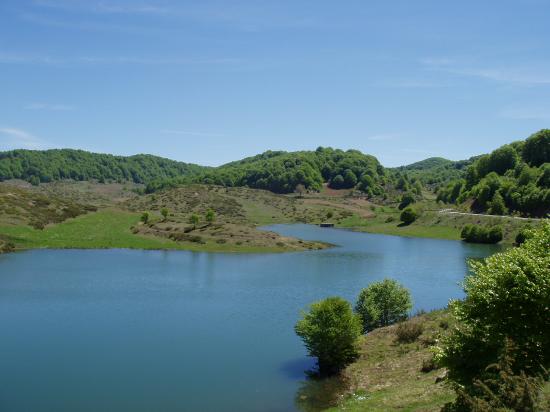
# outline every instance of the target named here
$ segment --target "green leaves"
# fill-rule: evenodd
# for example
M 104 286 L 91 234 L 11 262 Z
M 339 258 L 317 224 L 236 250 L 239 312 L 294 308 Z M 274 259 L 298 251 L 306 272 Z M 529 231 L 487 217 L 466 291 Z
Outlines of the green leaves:
M 320 374 L 331 374 L 336 373 L 357 358 L 356 340 L 361 335 L 361 323 L 359 317 L 353 313 L 350 303 L 339 297 L 331 297 L 311 304 L 309 312 L 304 312 L 295 327 L 295 331 L 302 339 L 311 356 L 317 357 Z
M 400 220 L 405 224 L 407 225 L 413 223 L 418 217 L 418 213 L 414 208 L 409 206 L 403 210 L 400 216 Z
M 355 308 L 356 312 L 360 315 L 363 323 L 363 330 L 366 332 L 376 328 L 386 326 L 397 322 L 406 319 L 408 314 L 412 307 L 412 302 L 409 291 L 395 280 L 389 279 L 384 279 L 383 281 L 373 283 L 360 292 Z
M 503 349 L 506 337 L 512 339 L 518 348 L 515 366 L 518 370 L 535 371 L 541 366 L 546 368 L 550 366 L 550 222 L 546 220 L 539 229 L 530 230 L 529 236 L 520 247 L 489 257 L 483 262 L 474 261 L 470 263 L 473 274 L 465 279 L 464 287 L 466 299 L 454 303 L 453 310 L 461 326 L 444 344 L 441 362 L 450 369 L 451 377 L 457 380 L 467 380 L 480 373 L 485 366 L 496 361 L 499 354 Z

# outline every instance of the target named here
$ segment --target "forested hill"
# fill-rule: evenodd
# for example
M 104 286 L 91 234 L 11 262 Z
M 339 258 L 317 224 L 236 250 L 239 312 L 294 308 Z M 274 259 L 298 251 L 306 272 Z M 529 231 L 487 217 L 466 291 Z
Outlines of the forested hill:
M 550 212 L 550 129 L 544 129 L 532 135 L 524 141 L 519 141 L 500 147 L 489 154 L 478 157 L 472 164 L 467 167 L 463 176 L 454 180 L 438 192 L 438 200 L 448 203 L 465 204 L 469 206 L 472 211 L 500 215 L 517 213 L 526 216 L 547 216 Z
M 319 191 L 324 183 L 328 183 L 330 187 L 337 189 L 346 188 L 358 188 L 365 191 L 380 192 L 385 174 L 385 170 L 375 157 L 353 150 L 344 151 L 337 149 L 319 147 L 314 151 L 284 152 L 275 152 L 269 151 L 253 157 L 230 163 L 204 173 L 204 183 L 210 183 L 221 184 L 227 186 L 246 186 L 284 193 L 292 192 L 301 185 L 306 189 Z
M 386 172 L 375 157 L 353 150 L 344 151 L 337 149 L 319 147 L 314 151 L 285 152 L 281 151 L 268 151 L 258 155 L 210 169 L 191 178 L 196 182 L 226 186 L 245 186 L 253 188 L 264 189 L 279 193 L 288 193 L 303 190 L 319 191 L 324 183 L 335 189 L 356 188 L 374 196 L 383 192 L 382 186 L 385 182 Z M 167 180 L 158 180 L 150 183 L 147 187 L 148 192 L 176 185 L 189 179 L 176 178 Z
M 439 157 L 433 157 L 412 164 L 395 168 L 391 170 L 406 174 L 411 178 L 415 178 L 421 181 L 423 185 L 429 186 L 434 189 L 446 184 L 450 181 L 462 178 L 465 174 L 466 168 L 474 162 L 475 158 L 467 159 L 469 160 L 454 161 Z
M 43 151 L 25 150 L 16 150 L 5 152 L 0 152 L 0 181 L 14 178 L 27 180 L 34 184 L 64 179 L 110 181 L 132 181 L 136 183 L 147 183 L 156 179 L 166 179 L 185 176 L 195 175 L 209 169 L 201 166 L 171 160 L 151 155 L 136 155 L 127 157 L 104 154 L 92 153 L 81 150 L 65 149 L 56 149 Z
M 42 151 L 18 150 L 0 153 L 0 181 L 14 178 L 27 180 L 34 184 L 63 179 L 109 181 L 130 181 L 146 184 L 148 192 L 185 183 L 195 182 L 228 186 L 244 186 L 269 190 L 279 193 L 288 193 L 297 190 L 320 190 L 323 184 L 327 183 L 334 188 L 357 188 L 369 194 L 382 194 L 385 175 L 385 170 L 375 157 L 353 150 L 344 151 L 337 149 L 319 147 L 316 151 L 285 152 L 281 151 L 271 151 L 213 168 L 184 163 L 149 155 L 138 155 L 126 157 L 92 153 L 80 150 L 63 149 Z

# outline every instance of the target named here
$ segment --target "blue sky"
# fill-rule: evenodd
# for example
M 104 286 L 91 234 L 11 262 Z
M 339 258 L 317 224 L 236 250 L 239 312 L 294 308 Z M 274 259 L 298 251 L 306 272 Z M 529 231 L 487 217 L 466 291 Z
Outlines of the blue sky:
M 386 167 L 406 164 L 432 156 L 460 159 L 492 150 L 502 144 L 521 139 L 550 124 L 550 0 L 438 1 L 322 1 L 196 1 L 0 0 L 0 149 L 68 147 L 119 154 L 151 153 L 187 162 L 216 165 L 268 150 L 296 150 L 330 146 L 344 149 L 353 148 L 375 155 Z

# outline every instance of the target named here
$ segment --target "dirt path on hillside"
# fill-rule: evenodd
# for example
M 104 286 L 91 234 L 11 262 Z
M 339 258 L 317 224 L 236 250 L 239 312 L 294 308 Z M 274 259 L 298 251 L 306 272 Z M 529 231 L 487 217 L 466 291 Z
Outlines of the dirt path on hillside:
M 480 217 L 488 217 L 495 218 L 512 219 L 529 221 L 534 220 L 541 220 L 543 219 L 537 218 L 530 218 L 511 216 L 492 215 L 463 212 L 459 212 L 454 210 L 455 209 L 444 209 L 438 211 L 439 214 L 460 215 Z

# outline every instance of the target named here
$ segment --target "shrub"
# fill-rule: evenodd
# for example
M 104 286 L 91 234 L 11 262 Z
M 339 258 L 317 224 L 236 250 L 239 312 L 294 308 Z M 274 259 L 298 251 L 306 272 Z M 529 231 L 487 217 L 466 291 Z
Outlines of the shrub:
M 403 322 L 398 324 L 396 330 L 395 330 L 397 342 L 402 343 L 411 343 L 417 340 L 423 332 L 424 328 L 423 324 L 419 321 L 411 320 L 413 321 Z
M 385 221 L 387 223 L 393 222 L 395 219 L 393 216 L 389 216 Z
M 515 238 L 515 242 L 518 246 L 524 243 L 525 241 L 533 236 L 532 232 L 532 228 L 525 228 L 521 230 L 520 230 L 516 236 Z
M 471 243 L 481 243 L 492 244 L 497 243 L 501 241 L 503 237 L 503 231 L 501 226 L 485 227 L 470 224 L 466 224 L 463 228 L 461 232 L 461 238 L 465 241 Z
M 446 404 L 443 408 L 442 412 L 468 412 L 519 411 L 529 412 L 546 411 L 550 406 L 550 399 L 545 399 L 541 390 L 545 380 L 549 377 L 547 372 L 530 376 L 523 371 L 513 372 L 514 354 L 513 343 L 508 340 L 504 350 L 496 364 L 489 365 L 486 369 L 482 378 L 474 380 L 473 385 L 464 387 L 456 386 L 457 397 L 454 402 Z
M 412 223 L 418 218 L 418 214 L 416 210 L 411 207 L 406 207 L 402 212 L 400 216 L 400 220 L 405 224 L 408 225 Z
M 399 210 L 403 210 L 404 209 L 416 201 L 414 197 L 411 193 L 407 193 L 403 195 L 400 203 L 398 207 Z
M 389 325 L 405 319 L 412 307 L 412 303 L 409 291 L 395 280 L 387 279 L 382 280 L 384 281 L 374 282 L 360 292 L 355 308 L 356 311 L 360 316 L 363 323 L 363 330 L 366 332 L 376 328 Z
M 476 261 L 470 262 L 472 275 L 466 278 L 464 285 L 466 299 L 452 303 L 453 312 L 460 325 L 443 343 L 439 356 L 443 366 L 449 368 L 449 376 L 457 381 L 466 383 L 479 376 L 488 365 L 496 362 L 504 348 L 505 338 L 509 337 L 515 342 L 517 349 L 513 354 L 516 371 L 523 370 L 529 374 L 535 373 L 541 367 L 548 369 L 550 365 L 550 271 L 550 221 L 546 220 L 540 228 L 533 231 L 533 236 L 520 246 L 489 257 L 484 262 Z
M 208 210 L 205 216 L 206 221 L 211 224 L 212 223 L 214 222 L 216 218 L 216 214 L 215 214 L 214 210 L 210 209 L 211 210 Z
M 337 373 L 347 365 L 357 358 L 358 354 L 355 340 L 361 335 L 361 325 L 360 318 L 353 313 L 351 305 L 343 299 L 338 297 L 331 297 L 311 304 L 309 312 L 304 312 L 295 327 L 295 331 L 302 339 L 311 356 L 317 357 L 318 361 L 319 372 L 324 375 Z
M 149 221 L 149 213 L 147 212 L 143 212 L 140 218 L 141 221 L 145 224 L 147 224 Z

